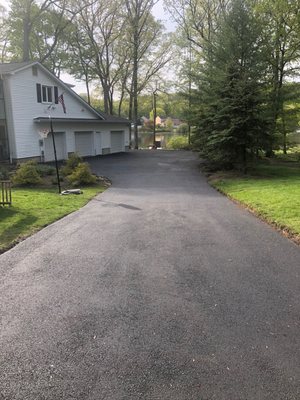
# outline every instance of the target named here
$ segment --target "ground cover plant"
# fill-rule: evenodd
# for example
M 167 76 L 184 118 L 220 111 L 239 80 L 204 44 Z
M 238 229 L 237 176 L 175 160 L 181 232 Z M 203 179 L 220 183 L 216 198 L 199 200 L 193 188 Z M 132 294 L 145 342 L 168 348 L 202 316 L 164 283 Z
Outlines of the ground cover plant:
M 81 164 L 81 169 L 73 168 L 77 173 L 85 185 L 81 188 L 83 193 L 79 195 L 59 195 L 57 191 L 55 175 L 55 170 L 52 166 L 46 165 L 42 165 L 32 162 L 22 164 L 15 172 L 10 172 L 10 176 L 14 184 L 12 191 L 12 207 L 0 207 L 0 253 L 6 250 L 26 237 L 68 214 L 80 208 L 84 205 L 93 197 L 97 194 L 103 192 L 107 187 L 107 182 L 102 179 L 92 175 L 89 169 L 85 163 Z M 63 190 L 72 187 L 72 183 L 63 179 Z
M 244 175 L 234 172 L 227 172 L 219 174 L 213 174 L 209 179 L 213 186 L 231 198 L 238 201 L 252 210 L 264 219 L 278 228 L 300 244 L 300 163 L 296 162 L 292 162 L 293 156 L 286 161 L 276 159 L 269 162 L 260 162 L 254 167 L 248 175 Z

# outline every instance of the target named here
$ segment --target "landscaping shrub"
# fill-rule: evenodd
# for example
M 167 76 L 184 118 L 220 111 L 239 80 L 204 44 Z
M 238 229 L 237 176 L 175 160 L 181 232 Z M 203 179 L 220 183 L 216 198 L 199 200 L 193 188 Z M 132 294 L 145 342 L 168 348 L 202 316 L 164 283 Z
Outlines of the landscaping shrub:
M 189 125 L 187 123 L 183 123 L 179 125 L 177 129 L 177 133 L 186 134 L 187 134 L 189 130 Z
M 60 169 L 62 175 L 65 176 L 71 175 L 76 167 L 81 163 L 83 162 L 82 158 L 76 153 L 74 153 L 70 155 L 70 156 L 63 167 Z
M 188 139 L 188 137 L 186 136 L 174 136 L 170 138 L 169 137 L 167 144 L 167 149 L 175 149 L 173 150 L 187 149 L 189 148 Z
M 8 169 L 3 166 L 0 166 L 0 180 L 9 180 L 9 173 Z
M 40 176 L 42 177 L 46 176 L 50 176 L 54 175 L 56 171 L 54 167 L 49 165 L 43 164 L 37 164 L 37 170 Z
M 42 183 L 42 180 L 40 175 L 38 172 L 37 167 L 37 163 L 34 161 L 29 161 L 20 165 L 12 179 L 13 183 L 17 185 L 23 186 L 30 185 L 37 185 Z
M 73 186 L 95 184 L 97 180 L 96 176 L 92 174 L 89 165 L 86 163 L 79 163 L 72 173 L 66 177 L 67 181 Z

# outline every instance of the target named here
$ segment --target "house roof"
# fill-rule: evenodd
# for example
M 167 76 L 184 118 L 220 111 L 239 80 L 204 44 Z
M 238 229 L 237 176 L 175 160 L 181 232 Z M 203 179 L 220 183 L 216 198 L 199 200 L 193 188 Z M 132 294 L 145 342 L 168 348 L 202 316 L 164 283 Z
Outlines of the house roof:
M 27 67 L 32 65 L 37 64 L 37 62 L 29 61 L 25 62 L 21 62 L 5 63 L 0 63 L 0 74 L 5 74 L 12 73 Z
M 110 123 L 114 123 L 119 124 L 117 123 L 126 124 L 130 124 L 130 121 L 126 119 L 113 116 L 111 116 L 104 114 L 105 118 L 103 119 L 83 118 L 72 118 L 64 117 L 66 118 L 60 117 L 51 117 L 52 121 L 61 122 L 74 122 L 81 123 L 79 122 L 90 123 L 103 123 L 101 124 Z M 45 122 L 49 121 L 49 117 L 42 116 L 44 117 L 36 117 L 33 119 L 35 123 L 38 123 Z
M 65 83 L 58 78 L 38 61 L 27 61 L 29 62 L 11 63 L 0 63 L 0 74 L 13 74 L 34 65 L 38 65 L 44 72 L 50 76 L 61 85 L 62 85 L 67 92 L 73 97 L 83 104 L 94 114 L 99 118 L 92 120 L 99 122 L 99 120 L 103 120 L 103 122 L 122 123 L 130 124 L 130 121 L 124 118 L 114 116 L 110 116 L 96 110 L 91 106 L 70 87 L 70 85 Z M 63 118 L 57 118 L 60 120 L 65 121 L 78 121 L 81 119 Z M 34 119 L 37 122 L 42 121 L 46 117 L 38 117 Z M 82 121 L 87 121 L 87 119 L 82 119 Z

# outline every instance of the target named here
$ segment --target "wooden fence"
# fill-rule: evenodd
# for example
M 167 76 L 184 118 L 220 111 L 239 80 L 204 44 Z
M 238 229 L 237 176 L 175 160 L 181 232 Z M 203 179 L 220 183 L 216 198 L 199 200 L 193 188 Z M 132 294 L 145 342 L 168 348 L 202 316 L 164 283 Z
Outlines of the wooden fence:
M 12 203 L 11 188 L 11 182 L 9 181 L 0 181 L 0 191 L 1 189 L 0 196 L 0 206 L 9 205 L 9 207 Z

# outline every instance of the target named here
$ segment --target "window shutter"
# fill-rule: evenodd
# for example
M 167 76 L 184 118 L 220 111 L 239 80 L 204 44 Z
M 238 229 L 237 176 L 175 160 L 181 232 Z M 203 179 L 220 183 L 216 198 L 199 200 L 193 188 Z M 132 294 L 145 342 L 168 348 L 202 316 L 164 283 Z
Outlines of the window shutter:
M 58 104 L 58 87 L 54 86 L 54 92 L 55 104 Z
M 37 83 L 36 85 L 37 97 L 37 102 L 40 103 L 42 102 L 41 91 L 41 84 Z

